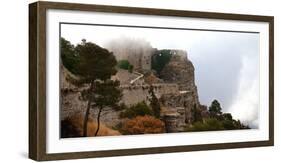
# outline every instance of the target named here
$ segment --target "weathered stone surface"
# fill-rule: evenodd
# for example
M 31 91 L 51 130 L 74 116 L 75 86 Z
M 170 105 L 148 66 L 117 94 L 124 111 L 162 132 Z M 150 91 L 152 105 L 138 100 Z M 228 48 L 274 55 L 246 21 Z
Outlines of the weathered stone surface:
M 77 113 L 81 113 L 84 114 L 86 109 L 87 103 L 81 99 L 80 89 L 61 89 L 61 118 L 64 119 L 64 118 L 72 115 Z M 147 85 L 122 85 L 121 87 L 123 95 L 121 101 L 122 102 L 128 106 L 130 106 L 143 101 L 149 104 L 149 90 L 150 86 L 146 84 Z M 105 108 L 102 113 L 101 120 L 102 122 L 108 126 L 113 126 L 118 124 L 121 120 L 119 116 L 120 111 L 117 111 L 110 108 Z M 160 97 L 164 94 L 173 94 L 178 93 L 178 86 L 175 84 L 153 84 L 154 91 L 156 96 Z M 91 109 L 91 115 L 95 120 L 97 113 L 97 109 Z
M 177 83 L 179 86 L 180 90 L 195 91 L 194 89 L 196 88 L 194 80 L 194 67 L 191 61 L 188 60 L 186 52 L 181 50 L 174 50 L 173 53 L 174 53 L 171 58 L 170 62 L 164 67 L 160 74 L 160 78 L 169 83 Z
M 186 112 L 184 107 L 164 107 L 162 106 L 161 116 L 165 123 L 165 125 L 167 132 L 179 132 L 183 131 L 186 125 L 185 120 L 185 116 Z
M 209 116 L 209 112 L 207 106 L 203 105 L 201 105 L 200 104 L 199 109 L 201 113 L 202 118 L 209 118 L 210 114 Z
M 86 102 L 82 101 L 80 98 L 80 93 L 78 90 L 74 91 L 75 90 L 69 90 L 61 89 L 61 99 L 60 118 L 62 119 L 66 119 L 64 118 L 74 115 L 72 114 L 80 113 L 84 113 L 84 109 L 85 109 L 87 105 Z
M 86 101 L 81 100 L 81 96 L 79 91 L 68 91 L 61 94 L 61 110 L 60 115 L 62 120 L 66 118 L 76 114 L 80 114 L 84 115 L 86 111 L 87 103 Z M 104 108 L 101 113 L 101 122 L 107 126 L 112 127 L 116 125 L 120 122 L 120 118 L 119 117 L 120 111 L 113 110 L 112 108 Z M 98 112 L 98 108 L 93 108 L 90 110 L 90 114 L 91 118 L 96 119 L 97 117 Z
M 164 115 L 164 119 L 166 131 L 167 133 L 171 133 L 178 132 L 178 127 L 177 129 L 178 123 L 179 114 L 175 112 L 176 113 L 168 113 Z
M 149 104 L 149 91 L 150 85 L 146 84 L 142 85 L 122 85 L 121 87 L 123 91 L 123 92 L 122 103 L 123 101 L 126 105 L 130 105 L 129 106 L 143 101 Z M 177 84 L 152 84 L 156 97 L 160 98 L 163 94 L 174 94 L 179 92 Z
M 112 80 L 116 80 L 120 81 L 120 85 L 130 85 L 130 82 L 138 77 L 139 75 L 133 72 L 131 73 L 127 71 L 129 70 L 118 69 L 118 71 L 115 75 L 111 77 Z M 142 84 L 144 83 L 144 79 L 142 78 L 140 79 L 136 82 L 133 84 Z
M 185 120 L 184 118 L 185 123 L 189 124 L 193 122 L 193 118 L 192 109 L 195 108 L 199 108 L 199 101 L 197 101 L 197 99 L 193 94 L 192 92 L 184 92 L 186 93 L 170 94 L 165 94 L 161 96 L 160 100 L 161 104 L 167 108 L 171 108 L 182 107 L 184 108 L 184 112 Z
M 106 125 L 106 126 L 113 127 L 119 124 L 122 120 L 123 119 L 120 119 L 119 115 L 121 111 L 118 111 L 111 108 L 104 108 L 101 113 L 101 117 L 100 118 L 102 119 L 100 119 L 102 123 Z M 94 108 L 92 109 L 91 110 L 91 116 L 95 119 L 97 118 L 98 112 L 98 108 Z

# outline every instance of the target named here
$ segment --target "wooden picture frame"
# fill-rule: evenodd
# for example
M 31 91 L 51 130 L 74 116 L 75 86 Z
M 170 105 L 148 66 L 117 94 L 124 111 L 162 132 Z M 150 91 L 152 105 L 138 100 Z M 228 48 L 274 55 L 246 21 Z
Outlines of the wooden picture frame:
M 247 15 L 190 11 L 145 8 L 123 7 L 83 4 L 48 2 L 36 2 L 29 5 L 29 158 L 40 161 L 47 160 L 75 159 L 82 158 L 117 156 L 161 153 L 195 151 L 207 150 L 250 147 L 267 146 L 274 146 L 274 81 L 274 17 L 270 16 Z M 98 151 L 82 151 L 55 153 L 47 153 L 47 131 L 46 126 L 48 125 L 46 109 L 48 104 L 45 98 L 49 95 L 46 93 L 47 77 L 46 61 L 47 55 L 46 51 L 48 50 L 46 38 L 49 33 L 47 33 L 47 27 L 48 19 L 46 14 L 48 10 L 60 10 L 61 12 L 70 11 L 81 11 L 90 13 L 92 12 L 112 14 L 113 13 L 118 14 L 137 15 L 154 16 L 176 18 L 190 18 L 216 20 L 222 20 L 248 22 L 260 22 L 268 24 L 268 46 L 269 44 L 268 53 L 268 89 L 268 108 L 262 108 L 268 111 L 268 140 L 258 140 L 242 142 L 212 143 L 203 144 L 183 145 L 166 146 L 156 147 L 147 147 L 128 149 L 96 150 Z

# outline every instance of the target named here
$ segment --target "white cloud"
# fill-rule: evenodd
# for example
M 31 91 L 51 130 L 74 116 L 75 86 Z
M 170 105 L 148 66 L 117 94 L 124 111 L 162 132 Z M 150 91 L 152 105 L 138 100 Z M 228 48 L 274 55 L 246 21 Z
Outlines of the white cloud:
M 258 128 L 259 112 L 259 97 L 258 99 L 259 91 L 259 77 L 258 72 L 255 66 L 257 61 L 257 60 L 251 58 L 246 56 L 247 57 L 243 57 L 243 59 L 240 78 L 239 84 L 238 91 L 233 103 L 228 110 L 228 111 L 232 113 L 233 117 L 240 119 L 243 123 L 250 125 L 251 128 Z

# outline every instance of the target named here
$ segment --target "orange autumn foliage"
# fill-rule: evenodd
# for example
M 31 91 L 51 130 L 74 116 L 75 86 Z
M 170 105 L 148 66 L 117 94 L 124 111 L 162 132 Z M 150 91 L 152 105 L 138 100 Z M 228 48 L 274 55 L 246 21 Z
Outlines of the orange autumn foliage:
M 147 134 L 160 133 L 164 133 L 165 131 L 165 127 L 164 123 L 160 120 L 153 117 L 153 116 L 146 115 L 144 116 L 138 116 L 133 119 L 132 119 L 125 121 L 121 129 L 121 132 L 124 134 L 130 135 L 139 134 Z
M 62 121 L 61 126 L 61 133 L 62 137 L 66 138 L 67 137 L 82 137 L 83 133 L 83 116 L 81 115 L 76 115 L 69 117 Z M 119 132 L 108 127 L 101 123 L 99 131 L 97 136 L 111 136 L 120 135 L 120 133 Z M 88 123 L 88 131 L 87 136 L 89 137 L 94 136 L 97 128 L 97 125 L 95 121 L 91 118 L 89 118 Z

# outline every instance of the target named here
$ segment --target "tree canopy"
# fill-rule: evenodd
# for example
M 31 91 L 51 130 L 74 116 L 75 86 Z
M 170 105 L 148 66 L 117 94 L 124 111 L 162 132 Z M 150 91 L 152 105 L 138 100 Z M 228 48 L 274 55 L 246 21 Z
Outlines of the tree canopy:
M 75 46 L 70 43 L 70 42 L 63 38 L 60 39 L 61 53 L 61 59 L 62 63 L 71 73 L 76 74 L 77 74 L 77 65 L 79 61 L 79 57 L 75 52 Z
M 222 114 L 222 109 L 220 104 L 217 100 L 213 100 L 213 101 L 210 107 L 209 106 L 209 110 L 211 117 L 216 117 Z
M 159 75 L 160 73 L 166 64 L 169 63 L 170 60 L 172 56 L 171 50 L 167 50 L 163 49 L 165 50 L 157 50 L 154 54 L 153 53 L 151 66 Z
M 115 67 L 117 63 L 116 59 L 112 52 L 110 52 L 106 49 L 99 46 L 93 43 L 84 41 L 76 46 L 75 50 L 78 55 L 79 53 L 79 62 L 77 65 L 77 74 L 83 77 L 86 81 L 86 82 L 93 81 L 98 79 L 100 80 L 104 80 L 108 79 L 113 75 L 115 75 L 117 71 Z

